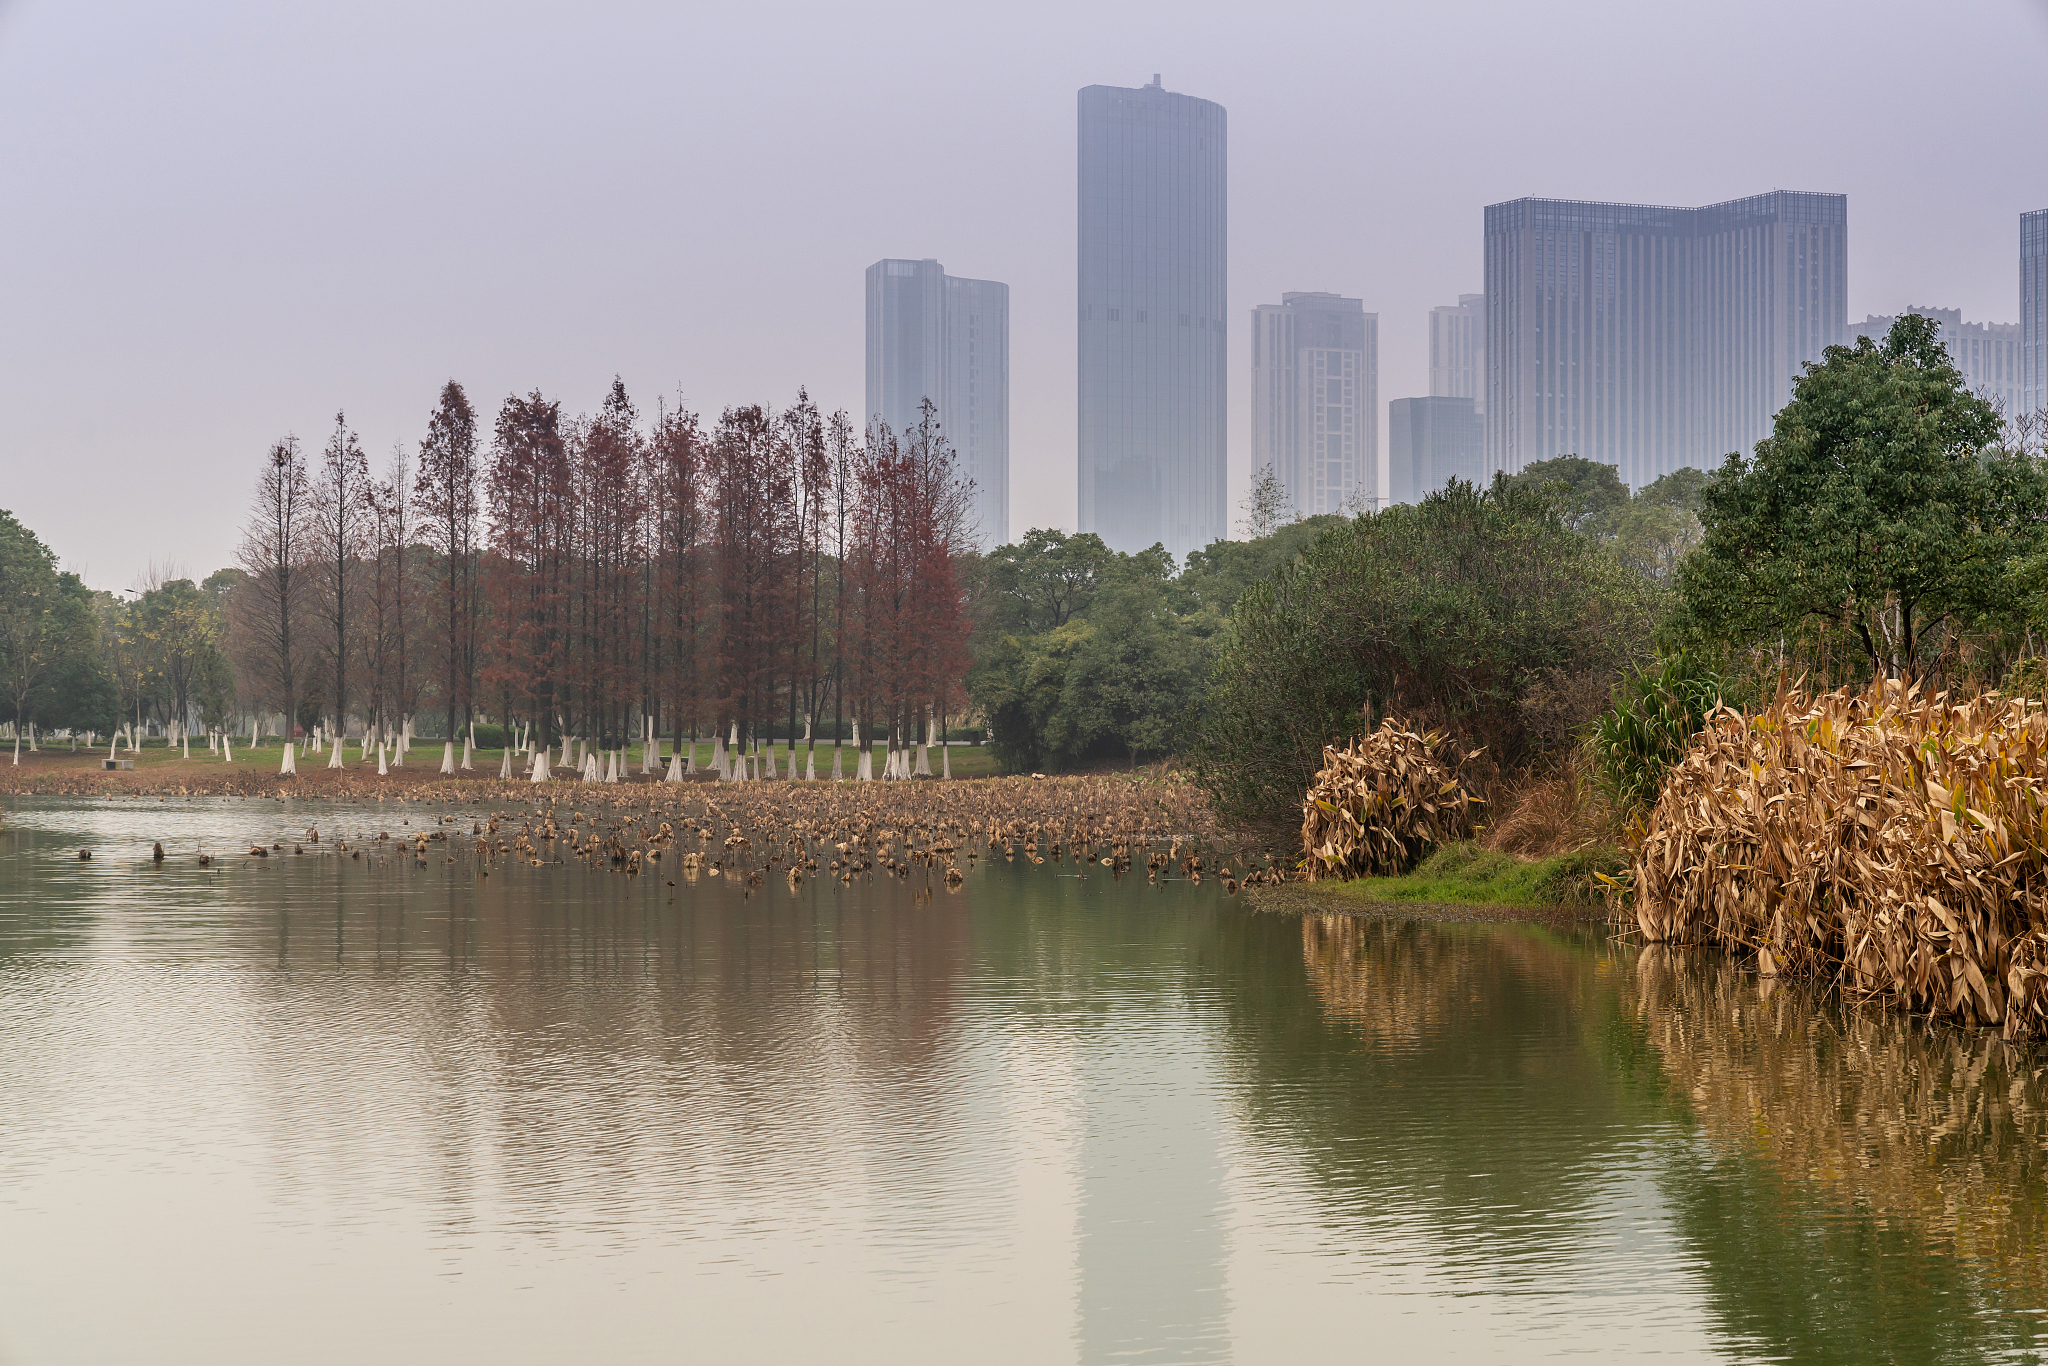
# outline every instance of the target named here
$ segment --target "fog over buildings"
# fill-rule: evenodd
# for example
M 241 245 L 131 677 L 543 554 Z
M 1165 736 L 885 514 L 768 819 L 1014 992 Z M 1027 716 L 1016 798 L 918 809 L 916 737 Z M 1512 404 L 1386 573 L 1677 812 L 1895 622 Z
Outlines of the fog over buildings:
M 1390 503 L 1413 504 L 1457 478 L 1484 488 L 1489 480 L 1485 458 L 1483 421 L 1471 397 L 1427 396 L 1392 400 L 1389 413 Z
M 1089 85 L 1077 95 L 1078 527 L 1129 553 L 1160 542 L 1179 559 L 1227 534 L 1227 114 L 1219 103 L 1165 90 L 1158 75 L 1141 89 Z
M 0 0 L 0 278 L 0 499 L 99 587 L 130 587 L 151 560 L 200 576 L 232 559 L 258 461 L 287 432 L 316 447 L 341 409 L 376 460 L 419 440 L 440 385 L 458 379 L 482 413 L 533 389 L 587 414 L 619 374 L 642 410 L 812 399 L 859 419 L 866 405 L 864 268 L 878 260 L 932 260 L 1007 287 L 1007 530 L 1099 524 L 1124 546 L 1163 540 L 1181 552 L 1229 526 L 1254 467 L 1252 309 L 1306 288 L 1353 299 L 1378 319 L 1377 404 L 1367 424 L 1391 486 L 1390 399 L 1465 397 L 1445 328 L 1485 285 L 1485 206 L 1524 202 L 1699 206 L 1777 189 L 1842 194 L 1853 220 L 1839 324 L 1931 302 L 1985 326 L 2019 324 L 2022 403 L 2048 403 L 2048 170 L 2026 151 L 2048 48 L 2048 1 L 1995 0 L 1961 11 L 1888 0 L 1726 4 L 1714 20 L 1582 0 L 1552 10 L 1272 5 L 1046 3 L 1021 12 L 902 3 L 790 17 L 772 8 L 503 3 L 283 9 L 246 0 L 105 8 Z M 1724 338 L 1702 353 L 1719 378 L 1645 399 L 1630 281 L 1617 275 L 1613 295 L 1544 302 L 1596 332 L 1504 342 L 1522 373 L 1516 460 L 1563 439 L 1647 473 L 1746 438 L 1794 362 Z M 1213 108 L 1219 137 L 1191 150 L 1157 133 L 1082 138 L 1082 89 L 1141 108 Z M 1914 102 L 1841 93 L 1915 87 L 1932 70 L 1973 91 L 1974 135 Z M 1384 54 L 1367 82 L 1324 79 L 1303 61 L 1319 51 Z M 1632 457 L 1610 442 L 1631 421 L 1667 431 Z M 1541 375 L 1540 356 L 1594 372 Z M 1469 397 L 1504 423 L 1483 385 Z
M 898 436 L 919 425 L 924 400 L 931 400 L 947 444 L 956 451 L 958 472 L 973 483 L 972 515 L 976 544 L 985 548 L 1008 541 L 1009 420 L 1008 289 L 1005 283 L 949 276 L 937 260 L 884 259 L 866 270 L 866 378 L 863 426 L 879 420 Z
M 2021 326 L 2017 323 L 1964 322 L 1959 309 L 1909 305 L 1902 313 L 1932 318 L 1938 322 L 1938 337 L 1971 390 L 1998 405 L 2002 413 L 2009 417 L 2023 411 L 2021 389 Z M 1865 336 L 1882 343 L 1899 315 L 1871 315 L 1848 326 L 1849 341 Z
M 2032 413 L 2048 406 L 2048 208 L 2021 215 L 2020 301 L 2021 321 L 2021 411 Z
M 1716 468 L 1730 451 L 1747 451 L 1766 434 L 1802 366 L 1844 337 L 1848 263 L 1847 201 L 1841 194 L 1776 191 L 1698 209 L 1532 198 L 1491 205 L 1484 210 L 1487 329 L 1486 449 L 1489 468 L 1513 473 L 1536 461 L 1571 453 L 1618 467 L 1624 481 L 1637 488 L 1682 467 Z
M 1481 294 L 1460 294 L 1456 305 L 1432 307 L 1429 316 L 1429 396 L 1471 398 L 1479 414 L 1484 412 L 1486 374 L 1485 363 L 1485 297 Z
M 1273 467 L 1296 514 L 1306 516 L 1374 508 L 1385 498 L 1378 447 L 1377 314 L 1365 312 L 1361 301 L 1326 292 L 1288 292 L 1279 304 L 1259 305 L 1252 310 L 1252 468 Z

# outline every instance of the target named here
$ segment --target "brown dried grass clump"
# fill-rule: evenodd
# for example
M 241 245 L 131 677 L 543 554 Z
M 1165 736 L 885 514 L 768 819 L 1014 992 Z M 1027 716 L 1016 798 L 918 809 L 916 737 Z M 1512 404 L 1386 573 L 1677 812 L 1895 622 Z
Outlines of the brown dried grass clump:
M 1614 845 L 1616 820 L 1611 809 L 1582 765 L 1575 763 L 1550 772 L 1528 774 L 1520 784 L 1505 793 L 1495 792 L 1492 801 L 1495 813 L 1479 835 L 1482 846 L 1527 857 L 1546 857 Z
M 1325 746 L 1323 763 L 1303 801 L 1302 843 L 1309 880 L 1395 874 L 1407 871 L 1437 844 L 1469 836 L 1474 807 L 1482 801 L 1466 788 L 1459 770 L 1478 755 L 1461 753 L 1440 730 L 1416 734 L 1388 718 L 1375 730 L 1344 747 Z
M 1851 989 L 1978 1025 L 2002 1024 L 2008 1039 L 2048 1033 L 2048 718 L 2039 703 L 1991 694 L 1960 702 L 1881 682 L 1861 691 L 1842 689 L 1812 698 L 1792 687 L 1754 717 L 1720 708 L 1670 773 L 1640 838 L 1633 867 L 1635 921 L 1648 941 L 1750 947 L 1763 973 L 1838 978 Z

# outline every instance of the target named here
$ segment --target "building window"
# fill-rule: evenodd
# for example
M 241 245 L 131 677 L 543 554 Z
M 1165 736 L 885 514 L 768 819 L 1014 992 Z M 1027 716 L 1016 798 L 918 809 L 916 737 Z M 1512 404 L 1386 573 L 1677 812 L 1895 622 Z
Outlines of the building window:
M 1110 321 L 1120 321 L 1120 308 L 1109 308 L 1107 311 L 1107 319 Z

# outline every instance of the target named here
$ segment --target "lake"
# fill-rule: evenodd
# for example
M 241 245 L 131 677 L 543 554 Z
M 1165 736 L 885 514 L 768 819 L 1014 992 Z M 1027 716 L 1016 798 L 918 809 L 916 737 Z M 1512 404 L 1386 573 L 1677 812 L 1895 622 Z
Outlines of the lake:
M 425 867 L 371 837 L 470 827 L 481 807 L 147 799 L 15 799 L 0 805 L 0 1363 L 848 1361 L 1084 1363 L 1518 1360 L 1587 1353 L 1693 1360 L 1908 1361 L 2037 1360 L 2048 1302 L 2048 1058 L 1801 987 L 1774 987 L 1713 957 L 1638 950 L 1593 928 L 1259 914 L 1214 886 L 983 857 L 956 891 L 923 876 L 762 884 L 565 865 L 482 864 L 436 843 Z

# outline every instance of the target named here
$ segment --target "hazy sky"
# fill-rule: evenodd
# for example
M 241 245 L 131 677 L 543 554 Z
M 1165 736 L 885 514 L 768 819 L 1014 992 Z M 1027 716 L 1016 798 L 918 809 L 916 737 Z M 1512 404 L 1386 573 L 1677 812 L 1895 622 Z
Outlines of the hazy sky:
M 1229 110 L 1232 514 L 1248 477 L 1248 310 L 1286 290 L 1339 290 L 1380 314 L 1381 404 L 1426 392 L 1426 309 L 1481 287 L 1481 206 L 1528 194 L 1692 205 L 1784 187 L 1849 195 L 1851 318 L 1917 303 L 1960 306 L 1969 319 L 2017 319 L 2017 215 L 2048 205 L 2048 1 L 1664 4 L 1046 3 L 1002 5 L 263 4 L 200 0 L 174 5 L 0 0 L 0 500 L 97 587 L 128 587 L 153 559 L 200 576 L 230 560 L 263 449 L 287 431 L 317 451 L 342 408 L 377 462 L 420 435 L 440 384 L 457 377 L 488 416 L 509 392 L 536 388 L 588 412 L 617 372 L 646 413 L 660 396 L 702 411 L 810 392 L 857 415 L 863 396 L 863 268 L 880 256 L 938 257 L 951 272 L 1010 283 L 1013 529 L 1073 522 L 1075 503 L 1075 90 L 1086 84 L 1166 84 Z

